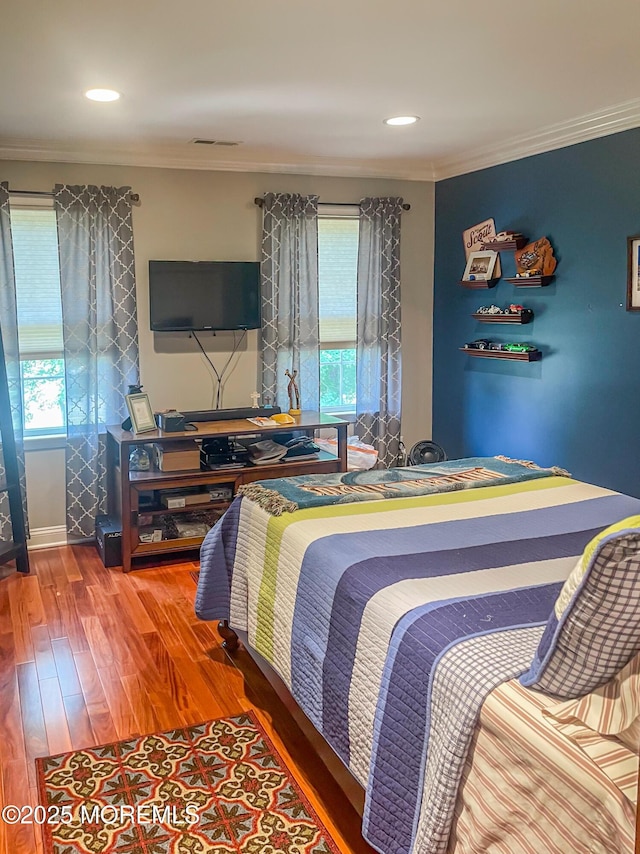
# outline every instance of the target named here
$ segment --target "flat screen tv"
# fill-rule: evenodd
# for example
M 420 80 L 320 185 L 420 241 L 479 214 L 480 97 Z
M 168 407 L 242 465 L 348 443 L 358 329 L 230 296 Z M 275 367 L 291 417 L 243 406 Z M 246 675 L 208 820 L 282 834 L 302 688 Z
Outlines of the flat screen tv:
M 261 327 L 259 262 L 187 261 L 151 261 L 149 263 L 150 321 L 151 331 L 228 330 L 253 329 Z

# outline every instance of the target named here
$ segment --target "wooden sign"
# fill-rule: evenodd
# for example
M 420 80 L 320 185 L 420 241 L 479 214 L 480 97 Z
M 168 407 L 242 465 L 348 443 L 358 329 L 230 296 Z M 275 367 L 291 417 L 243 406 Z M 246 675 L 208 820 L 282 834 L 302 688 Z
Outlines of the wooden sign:
M 515 258 L 518 276 L 548 276 L 552 275 L 556 267 L 557 262 L 554 257 L 553 250 L 549 241 L 545 236 L 529 244 L 515 253 Z
M 481 250 L 482 243 L 488 239 L 496 235 L 494 218 L 486 220 L 463 231 L 463 242 L 465 250 L 465 259 L 468 261 L 470 254 Z M 500 259 L 498 255 L 493 271 L 493 277 L 497 278 L 501 277 Z

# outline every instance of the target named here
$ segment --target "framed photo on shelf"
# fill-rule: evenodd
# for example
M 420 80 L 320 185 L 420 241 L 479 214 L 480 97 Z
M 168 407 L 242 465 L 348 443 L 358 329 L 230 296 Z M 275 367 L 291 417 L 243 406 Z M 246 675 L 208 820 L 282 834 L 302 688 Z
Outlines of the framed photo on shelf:
M 627 311 L 640 311 L 640 235 L 627 237 L 628 257 L 627 303 Z
M 132 431 L 136 433 L 142 433 L 152 431 L 156 429 L 156 423 L 154 414 L 149 399 L 148 394 L 144 393 L 128 394 L 125 398 L 132 424 Z
M 487 250 L 471 252 L 469 255 L 463 276 L 463 281 L 484 280 L 490 280 L 493 275 L 498 254 L 497 252 Z
M 463 241 L 465 253 L 465 262 L 472 252 L 480 251 L 483 243 L 487 240 L 496 236 L 495 220 L 492 217 L 463 231 Z M 495 263 L 494 274 L 494 278 L 500 278 L 501 272 L 500 258 L 499 253 Z

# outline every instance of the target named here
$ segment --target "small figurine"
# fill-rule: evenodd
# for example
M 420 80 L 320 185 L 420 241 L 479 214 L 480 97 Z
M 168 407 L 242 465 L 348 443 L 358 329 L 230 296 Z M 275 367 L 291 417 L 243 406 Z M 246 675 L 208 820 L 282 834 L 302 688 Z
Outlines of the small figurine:
M 252 400 L 252 408 L 259 408 L 259 404 L 258 402 L 260 398 L 260 394 L 256 391 L 250 394 L 250 396 Z
M 301 415 L 299 392 L 295 379 L 298 373 L 298 370 L 293 370 L 292 374 L 288 369 L 285 371 L 285 375 L 290 378 L 287 389 L 290 404 L 289 415 Z M 294 403 L 294 397 L 295 399 L 295 406 Z

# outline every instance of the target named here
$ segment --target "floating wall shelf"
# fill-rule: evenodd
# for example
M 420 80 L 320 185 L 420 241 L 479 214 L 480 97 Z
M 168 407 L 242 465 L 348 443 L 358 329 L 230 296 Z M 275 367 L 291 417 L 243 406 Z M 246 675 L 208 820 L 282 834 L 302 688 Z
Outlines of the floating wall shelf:
M 486 250 L 499 251 L 515 251 L 524 247 L 527 243 L 529 239 L 522 237 L 516 238 L 518 239 L 496 242 L 481 243 L 481 250 L 486 251 Z
M 526 324 L 533 320 L 534 314 L 532 310 L 527 310 L 519 314 L 504 314 L 502 315 L 482 313 L 473 313 L 472 317 L 478 321 L 483 323 L 502 324 L 521 325 Z
M 490 358 L 506 360 L 516 360 L 529 362 L 541 360 L 542 356 L 542 352 L 537 350 L 530 352 L 522 352 L 518 353 L 514 352 L 483 349 L 468 348 L 460 347 L 461 351 L 471 356 L 485 358 Z
M 518 287 L 541 287 L 549 285 L 553 278 L 552 274 L 547 276 L 539 276 L 521 277 L 507 278 L 504 280 Z
M 493 288 L 497 284 L 498 280 L 497 278 L 495 279 L 485 280 L 481 279 L 471 280 L 460 280 L 459 284 L 466 288 L 477 289 L 482 289 Z

